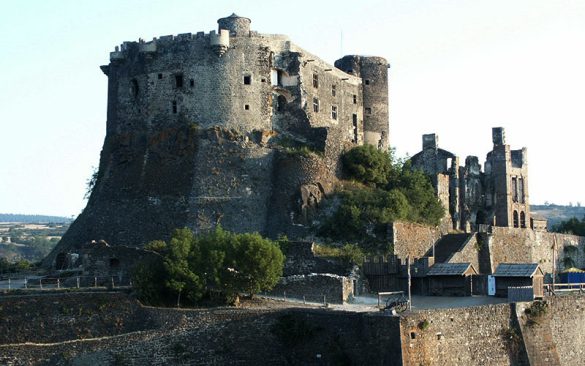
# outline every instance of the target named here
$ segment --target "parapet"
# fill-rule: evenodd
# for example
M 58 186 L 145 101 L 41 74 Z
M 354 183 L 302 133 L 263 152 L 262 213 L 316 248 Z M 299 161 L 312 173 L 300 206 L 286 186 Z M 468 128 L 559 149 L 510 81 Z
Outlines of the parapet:
M 225 53 L 229 47 L 230 42 L 229 39 L 229 31 L 225 29 L 220 29 L 217 35 L 214 30 L 210 34 L 210 45 L 216 54 L 221 57 Z

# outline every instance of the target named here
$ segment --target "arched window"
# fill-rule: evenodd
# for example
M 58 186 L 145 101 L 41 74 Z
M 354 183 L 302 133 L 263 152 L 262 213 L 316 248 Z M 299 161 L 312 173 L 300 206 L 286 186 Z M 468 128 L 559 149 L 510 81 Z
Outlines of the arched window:
M 520 214 L 520 224 L 521 228 L 526 228 L 526 217 L 524 212 L 522 211 Z
M 513 226 L 516 228 L 520 227 L 519 226 L 519 220 L 518 211 L 515 210 L 513 213 Z

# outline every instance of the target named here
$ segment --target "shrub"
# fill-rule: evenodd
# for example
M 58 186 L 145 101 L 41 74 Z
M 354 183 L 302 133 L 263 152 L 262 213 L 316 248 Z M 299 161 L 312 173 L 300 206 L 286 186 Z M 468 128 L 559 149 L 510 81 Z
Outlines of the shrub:
M 350 150 L 342 156 L 343 165 L 349 176 L 356 180 L 369 185 L 374 185 L 382 186 L 388 183 L 388 179 L 392 170 L 392 162 L 390 154 L 384 152 L 369 144 L 365 144 L 354 148 Z

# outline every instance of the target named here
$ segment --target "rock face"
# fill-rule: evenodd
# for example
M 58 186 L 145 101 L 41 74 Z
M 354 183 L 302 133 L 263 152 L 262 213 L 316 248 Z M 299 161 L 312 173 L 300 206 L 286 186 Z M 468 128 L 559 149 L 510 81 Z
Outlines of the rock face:
M 239 232 L 257 231 L 270 236 L 286 234 L 293 238 L 303 238 L 321 199 L 331 192 L 340 174 L 339 157 L 344 150 L 368 142 L 385 149 L 388 145 L 387 62 L 379 57 L 346 56 L 336 63 L 343 71 L 328 64 L 295 45 L 285 36 L 259 34 L 249 29 L 250 19 L 233 15 L 219 20 L 218 32 L 159 37 L 150 42 L 126 42 L 110 54 L 110 64 L 100 67 L 108 77 L 107 129 L 95 186 L 86 207 L 44 263 L 50 266 L 58 253 L 66 253 L 91 240 L 104 240 L 111 245 L 141 246 L 151 240 L 166 239 L 175 228 L 189 227 L 196 231 L 211 229 L 220 223 L 224 228 Z M 355 63 L 355 69 L 347 69 Z

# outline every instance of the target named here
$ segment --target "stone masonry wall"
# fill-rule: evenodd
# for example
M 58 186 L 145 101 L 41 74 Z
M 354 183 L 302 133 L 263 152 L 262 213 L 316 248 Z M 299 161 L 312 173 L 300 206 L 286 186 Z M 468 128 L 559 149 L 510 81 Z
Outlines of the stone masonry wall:
M 348 277 L 330 274 L 313 273 L 306 275 L 294 275 L 281 278 L 279 282 L 269 294 L 280 297 L 300 299 L 305 299 L 310 302 L 329 303 L 340 304 L 348 301 L 353 294 L 353 285 L 352 280 Z
M 420 224 L 404 222 L 394 222 L 392 225 L 392 240 L 394 247 L 394 254 L 404 261 L 409 254 L 413 258 L 420 258 L 425 256 L 434 243 L 442 236 L 439 229 L 435 227 Z
M 477 307 L 418 311 L 401 319 L 401 335 L 403 359 L 403 365 L 411 366 L 426 365 L 514 365 L 525 364 L 521 356 L 522 352 L 515 352 L 507 341 L 506 336 L 511 328 L 511 322 L 514 317 L 510 305 L 505 304 Z

